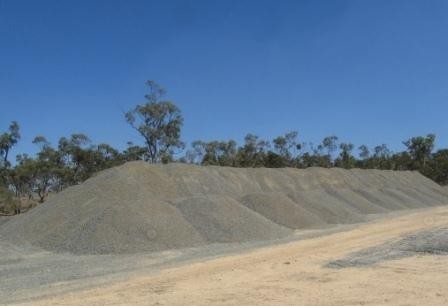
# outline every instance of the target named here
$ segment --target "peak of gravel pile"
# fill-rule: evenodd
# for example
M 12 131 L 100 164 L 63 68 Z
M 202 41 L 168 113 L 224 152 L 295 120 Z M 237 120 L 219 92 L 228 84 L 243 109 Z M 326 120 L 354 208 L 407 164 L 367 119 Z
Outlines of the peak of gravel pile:
M 250 168 L 206 167 L 182 164 L 152 165 L 142 162 L 132 162 L 104 171 L 80 185 L 69 188 L 53 197 L 44 204 L 25 214 L 12 218 L 6 223 L 0 225 L 0 235 L 10 240 L 26 242 L 50 251 L 83 254 L 104 254 L 131 253 L 192 247 L 212 243 L 241 242 L 281 238 L 298 229 L 321 228 L 335 224 L 363 222 L 368 214 L 386 213 L 390 211 L 448 204 L 448 195 L 444 189 L 416 172 L 402 172 L 355 169 L 351 170 L 312 168 L 302 170 L 287 168 L 282 169 Z

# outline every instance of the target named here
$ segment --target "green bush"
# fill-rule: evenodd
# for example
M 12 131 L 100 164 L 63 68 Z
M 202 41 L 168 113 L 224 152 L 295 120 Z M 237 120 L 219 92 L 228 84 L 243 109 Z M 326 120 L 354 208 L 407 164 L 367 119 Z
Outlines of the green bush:
M 7 214 L 13 214 L 17 213 L 17 209 L 19 208 L 19 203 L 17 199 L 15 199 L 13 194 L 5 188 L 0 186 L 0 213 Z

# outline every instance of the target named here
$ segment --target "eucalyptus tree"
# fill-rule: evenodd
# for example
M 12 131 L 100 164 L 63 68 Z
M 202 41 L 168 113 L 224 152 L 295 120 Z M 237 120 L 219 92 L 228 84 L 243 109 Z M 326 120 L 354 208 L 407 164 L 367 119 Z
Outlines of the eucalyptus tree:
M 338 146 L 338 137 L 334 135 L 330 136 L 328 136 L 323 139 L 322 142 L 322 148 L 326 149 L 328 155 L 331 160 L 332 157 L 334 152 L 337 150 Z
M 17 144 L 21 137 L 19 124 L 15 121 L 12 121 L 9 127 L 7 132 L 0 134 L 0 184 L 7 186 L 9 171 L 10 163 L 8 159 L 12 148 Z
M 148 159 L 147 151 L 146 147 L 136 145 L 132 142 L 131 141 L 127 142 L 127 147 L 122 153 L 124 161 L 138 161 L 136 160 L 148 161 L 149 157 Z
M 185 161 L 191 164 L 196 164 L 198 165 L 203 163 L 205 154 L 206 154 L 206 142 L 200 140 L 196 140 L 191 143 L 191 148 L 187 150 L 184 157 Z
M 260 167 L 265 166 L 269 167 L 269 165 L 266 165 L 265 158 L 267 153 L 270 146 L 269 142 L 265 140 L 260 140 L 258 136 L 250 133 L 245 136 L 244 141 L 244 145 L 238 149 L 237 158 L 237 167 Z
M 335 164 L 340 167 L 348 169 L 352 168 L 356 165 L 356 161 L 352 153 L 354 146 L 352 143 L 341 143 L 339 146 L 340 150 L 340 154 Z
M 436 137 L 434 134 L 429 134 L 423 138 L 423 136 L 413 137 L 403 142 L 406 147 L 408 152 L 412 158 L 415 162 L 415 166 L 417 169 L 425 167 L 427 162 L 431 158 L 431 154 L 434 148 L 435 141 Z
M 126 120 L 144 139 L 150 163 L 155 163 L 171 159 L 176 149 L 184 149 L 184 144 L 181 140 L 181 128 L 183 124 L 183 118 L 180 110 L 176 105 L 169 101 L 163 99 L 166 93 L 162 87 L 153 81 L 148 81 L 149 93 L 145 97 L 147 102 L 137 106 L 125 114 Z
M 292 131 L 287 133 L 283 136 L 279 136 L 274 139 L 273 138 L 273 142 L 276 153 L 280 155 L 284 160 L 284 164 L 290 166 L 294 166 L 294 160 L 297 159 L 298 152 L 301 150 L 302 146 L 298 141 L 298 131 Z
M 428 163 L 430 171 L 425 172 L 430 178 L 443 185 L 448 185 L 448 149 L 441 149 L 436 152 L 432 155 L 432 159 Z

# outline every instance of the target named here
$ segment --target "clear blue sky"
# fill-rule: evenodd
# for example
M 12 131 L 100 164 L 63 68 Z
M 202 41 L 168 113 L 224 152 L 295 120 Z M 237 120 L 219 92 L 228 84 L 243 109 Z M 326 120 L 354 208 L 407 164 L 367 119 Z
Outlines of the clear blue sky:
M 181 108 L 185 119 L 183 138 L 188 142 L 197 139 L 234 139 L 241 141 L 248 131 L 269 138 L 296 129 L 303 140 L 317 142 L 326 135 L 334 134 L 357 145 L 387 143 L 393 150 L 402 150 L 401 141 L 411 136 L 436 132 L 438 147 L 448 146 L 448 1 L 440 0 L 305 1 L 211 1 L 124 1 L 44 1 L 0 0 L 0 130 L 5 130 L 12 119 L 21 123 L 23 138 L 14 153 L 34 150 L 31 141 L 38 134 L 44 135 L 55 145 L 59 137 L 81 132 L 88 134 L 94 142 L 105 142 L 122 149 L 128 140 L 139 142 L 139 138 L 124 120 L 122 112 L 144 101 L 145 81 L 152 78 L 167 88 L 169 98 Z

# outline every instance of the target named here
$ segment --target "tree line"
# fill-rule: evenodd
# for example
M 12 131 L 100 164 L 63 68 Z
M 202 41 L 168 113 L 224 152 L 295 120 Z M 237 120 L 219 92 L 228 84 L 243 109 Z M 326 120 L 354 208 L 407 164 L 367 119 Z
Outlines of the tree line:
M 254 134 L 247 134 L 242 145 L 233 140 L 193 141 L 187 148 L 181 137 L 183 118 L 180 110 L 174 103 L 165 99 L 166 91 L 154 81 L 147 81 L 149 92 L 145 97 L 146 101 L 125 113 L 125 119 L 134 130 L 142 137 L 144 145 L 138 145 L 128 141 L 126 150 L 121 151 L 105 143 L 93 144 L 87 135 L 75 134 L 60 138 L 56 145 L 52 145 L 43 135 L 37 135 L 32 142 L 38 147 L 38 152 L 34 157 L 24 153 L 16 155 L 14 165 L 12 162 L 11 151 L 21 139 L 19 123 L 13 121 L 6 132 L 0 133 L 0 213 L 20 213 L 24 199 L 41 203 L 45 201 L 50 193 L 60 191 L 69 186 L 79 184 L 99 171 L 131 161 L 141 160 L 153 163 L 180 162 L 207 166 L 209 165 L 235 167 L 266 167 L 271 168 L 292 167 L 296 168 L 319 167 L 332 168 L 330 167 L 394 170 L 416 170 L 440 184 L 448 184 L 448 149 L 441 149 L 434 152 L 436 136 L 432 134 L 414 137 L 403 141 L 404 150 L 400 152 L 392 152 L 384 143 L 371 148 L 365 145 L 358 146 L 355 155 L 355 145 L 349 142 L 344 142 L 334 135 L 330 135 L 317 144 L 302 141 L 297 131 L 292 131 L 269 140 L 262 139 Z

